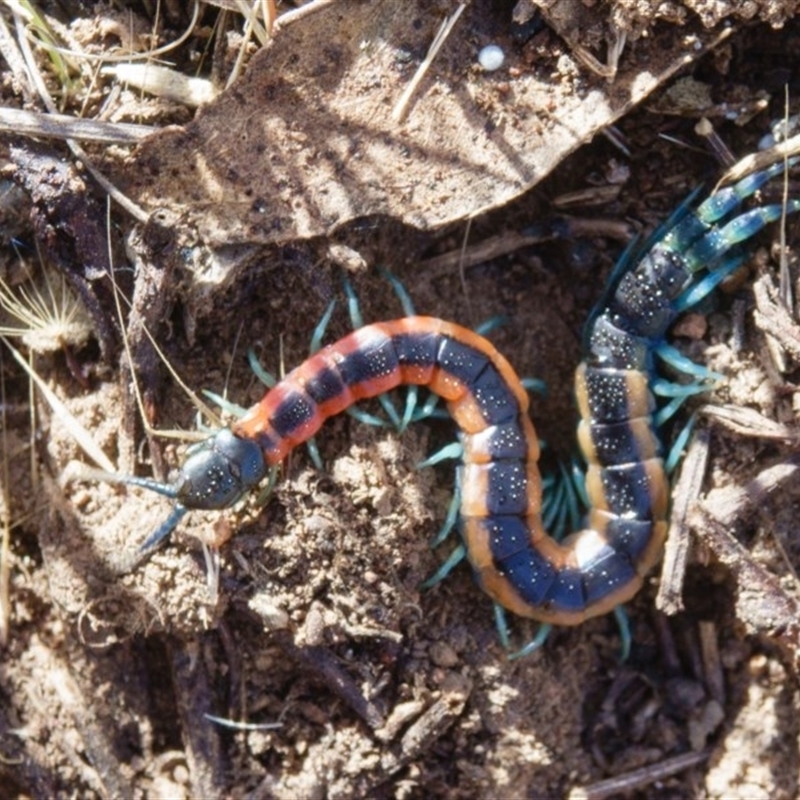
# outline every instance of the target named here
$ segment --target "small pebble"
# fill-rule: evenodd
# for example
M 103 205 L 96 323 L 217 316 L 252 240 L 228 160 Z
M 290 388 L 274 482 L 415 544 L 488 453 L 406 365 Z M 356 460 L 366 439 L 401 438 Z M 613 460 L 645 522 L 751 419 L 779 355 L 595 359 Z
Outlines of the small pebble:
M 487 45 L 478 53 L 478 60 L 482 68 L 486 71 L 495 71 L 499 69 L 503 66 L 505 59 L 504 51 L 498 45 Z
M 453 649 L 447 644 L 443 642 L 437 641 L 432 644 L 430 648 L 430 657 L 434 664 L 440 667 L 447 668 L 451 668 L 458 664 L 459 658 Z

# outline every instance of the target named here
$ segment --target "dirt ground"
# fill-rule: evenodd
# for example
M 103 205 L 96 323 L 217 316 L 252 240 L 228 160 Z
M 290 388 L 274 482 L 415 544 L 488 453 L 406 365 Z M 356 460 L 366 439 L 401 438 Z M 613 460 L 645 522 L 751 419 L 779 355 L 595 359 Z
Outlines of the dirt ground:
M 429 549 L 452 496 L 453 466 L 417 469 L 417 463 L 454 437 L 447 419 L 415 423 L 403 435 L 341 415 L 316 437 L 325 469 L 318 471 L 303 448 L 291 454 L 267 503 L 255 497 L 230 512 L 189 513 L 166 544 L 144 560 L 137 548 L 170 515 L 170 501 L 140 489 L 76 477 L 76 462 L 88 462 L 65 418 L 38 393 L 31 425 L 28 374 L 3 351 L 3 510 L 10 541 L 0 684 L 0 795 L 4 797 L 515 798 L 541 797 L 796 798 L 800 776 L 800 698 L 798 694 L 797 525 L 798 328 L 775 304 L 777 228 L 758 238 L 758 251 L 739 281 L 678 325 L 673 343 L 724 376 L 702 401 L 724 411 L 701 417 L 696 428 L 711 441 L 686 527 L 674 526 L 691 545 L 681 613 L 669 616 L 656 609 L 657 574 L 627 608 L 633 645 L 626 661 L 613 615 L 552 633 L 543 647 L 528 658 L 509 660 L 498 639 L 492 607 L 463 565 L 429 591 L 419 589 L 455 544 Z M 115 208 L 107 235 L 106 208 L 85 172 L 65 167 L 66 149 L 5 136 L 0 154 L 13 168 L 4 172 L 1 277 L 23 287 L 22 262 L 59 286 L 66 259 L 107 259 L 102 244 L 111 240 L 121 290 L 131 299 L 123 350 L 110 282 L 85 271 L 68 281 L 85 287 L 82 324 L 93 332 L 51 352 L 18 337 L 10 339 L 121 472 L 165 477 L 182 462 L 185 444 L 147 434 L 132 389 L 132 372 L 142 388 L 145 418 L 158 430 L 197 431 L 196 408 L 150 346 L 146 326 L 186 387 L 220 393 L 246 407 L 265 391 L 246 361 L 248 347 L 276 374 L 301 362 L 329 301 L 338 300 L 325 341 L 349 332 L 341 275 L 352 281 L 366 320 L 392 319 L 404 312 L 379 266 L 399 276 L 419 312 L 471 325 L 502 317 L 490 338 L 521 374 L 545 380 L 548 393 L 533 398 L 533 419 L 544 441 L 544 473 L 574 452 L 573 370 L 581 358 L 581 328 L 631 234 L 649 234 L 696 186 L 713 184 L 724 168 L 695 126 L 704 113 L 735 157 L 747 155 L 783 112 L 800 113 L 800 24 L 793 18 L 780 28 L 728 19 L 739 28 L 641 104 L 613 103 L 614 135 L 574 136 L 530 191 L 476 196 L 474 219 L 430 194 L 410 218 L 392 212 L 393 192 L 375 193 L 331 224 L 325 203 L 302 206 L 307 231 L 252 224 L 255 195 L 229 243 L 224 241 L 227 188 L 207 203 L 169 197 L 170 175 L 182 191 L 192 182 L 186 167 L 158 171 L 166 148 L 195 140 L 218 106 L 148 148 L 103 150 L 96 158 L 130 196 L 160 215 L 123 244 L 134 223 Z M 620 59 L 621 81 L 645 70 L 648 42 L 658 42 L 671 19 L 660 21 Z M 553 75 L 572 57 L 569 42 L 545 26 L 535 44 Z M 475 4 L 510 48 L 510 3 Z M 609 82 L 575 59 L 570 80 L 613 95 Z M 791 4 L 753 4 L 751 15 L 774 23 L 794 13 Z M 788 222 L 790 284 L 798 290 L 798 223 Z M 613 11 L 640 35 L 644 4 L 618 3 Z M 458 268 L 466 245 L 502 240 L 489 256 Z M 710 91 L 711 106 L 676 100 L 676 83 Z M 537 625 L 512 618 L 512 645 L 531 640 Z M 161 123 L 187 123 L 192 112 L 173 106 Z M 702 22 L 717 22 L 725 4 L 702 5 Z M 697 23 L 689 3 L 671 16 Z M 6 72 L 3 105 L 17 105 Z M 796 170 L 789 180 L 789 195 L 800 196 Z M 780 180 L 763 200 L 780 201 Z M 528 240 L 503 250 L 523 230 Z M 597 782 L 620 776 L 615 788 Z

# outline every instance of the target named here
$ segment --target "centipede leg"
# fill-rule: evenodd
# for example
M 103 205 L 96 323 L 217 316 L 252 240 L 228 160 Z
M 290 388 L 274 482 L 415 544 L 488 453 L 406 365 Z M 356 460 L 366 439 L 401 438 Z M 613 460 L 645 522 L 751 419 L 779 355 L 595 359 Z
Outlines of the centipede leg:
M 624 606 L 620 605 L 614 608 L 613 612 L 621 638 L 620 659 L 622 662 L 627 661 L 630 655 L 632 640 L 629 617 Z
M 419 587 L 423 589 L 429 589 L 440 582 L 448 576 L 452 570 L 466 557 L 466 549 L 463 543 L 460 543 L 452 552 L 431 577 L 424 581 Z
M 463 445 L 458 441 L 445 445 L 441 448 L 416 465 L 416 469 L 421 469 L 431 467 L 446 460 L 457 460 L 462 458 L 464 450 Z
M 508 659 L 511 661 L 526 657 L 542 647 L 547 640 L 554 626 L 549 623 L 544 623 L 540 625 L 535 637 L 518 651 L 508 654 Z
M 670 449 L 664 461 L 665 470 L 669 476 L 674 472 L 687 445 L 695 424 L 697 417 L 696 413 L 691 415 L 687 423 L 681 429 Z
M 431 549 L 435 549 L 447 539 L 455 527 L 457 522 L 461 499 L 459 491 L 455 491 L 452 498 L 444 521 L 440 529 L 430 544 Z

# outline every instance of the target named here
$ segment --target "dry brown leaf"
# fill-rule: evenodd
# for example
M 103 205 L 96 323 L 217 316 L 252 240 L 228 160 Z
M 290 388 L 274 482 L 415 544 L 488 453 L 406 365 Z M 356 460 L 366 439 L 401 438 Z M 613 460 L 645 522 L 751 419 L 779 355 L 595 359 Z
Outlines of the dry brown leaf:
M 648 42 L 646 67 L 639 63 L 634 50 L 626 51 L 613 84 L 589 74 L 565 51 L 557 62 L 527 63 L 533 56 L 506 36 L 492 37 L 508 53 L 504 68 L 488 74 L 477 66 L 477 53 L 496 30 L 495 21 L 483 7 L 471 6 L 465 11 L 411 102 L 406 122 L 397 126 L 391 113 L 441 23 L 443 16 L 425 11 L 429 4 L 378 0 L 368 5 L 344 0 L 285 30 L 254 58 L 246 75 L 185 127 L 166 130 L 143 143 L 119 178 L 129 193 L 149 209 L 166 205 L 182 214 L 208 245 L 276 243 L 330 233 L 355 219 L 380 213 L 421 229 L 431 229 L 508 202 L 546 176 L 564 157 L 622 115 L 682 65 L 700 55 L 719 35 L 672 28 Z

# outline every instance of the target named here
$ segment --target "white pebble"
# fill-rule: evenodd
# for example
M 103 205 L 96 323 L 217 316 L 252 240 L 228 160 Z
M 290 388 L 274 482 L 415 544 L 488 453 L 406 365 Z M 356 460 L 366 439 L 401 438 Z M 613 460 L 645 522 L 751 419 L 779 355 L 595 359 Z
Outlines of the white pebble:
M 478 53 L 478 60 L 482 68 L 486 71 L 495 71 L 501 68 L 505 59 L 505 54 L 501 47 L 494 45 L 487 45 Z

